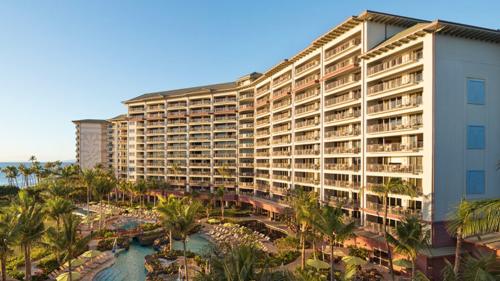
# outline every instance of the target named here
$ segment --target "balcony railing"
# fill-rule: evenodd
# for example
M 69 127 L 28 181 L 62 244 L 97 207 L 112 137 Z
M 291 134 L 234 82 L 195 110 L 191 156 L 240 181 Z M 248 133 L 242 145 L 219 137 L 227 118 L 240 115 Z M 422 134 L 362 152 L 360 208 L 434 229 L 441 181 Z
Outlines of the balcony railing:
M 409 173 L 413 174 L 418 173 L 422 173 L 423 171 L 423 165 L 414 165 L 394 164 L 367 164 L 367 172 L 388 173 Z
M 235 135 L 231 135 L 225 134 L 227 135 L 216 135 L 215 134 L 214 139 L 235 139 L 238 137 Z
M 342 146 L 340 147 L 326 147 L 325 150 L 325 154 L 356 154 L 361 152 L 361 148 L 359 147 L 351 147 L 353 148 L 347 147 Z
M 255 165 L 256 167 L 265 168 L 269 168 L 270 164 L 268 163 L 256 163 Z
M 352 182 L 339 180 L 329 179 L 325 179 L 324 182 L 325 185 L 334 187 L 338 187 L 354 189 L 358 189 L 361 187 L 361 183 L 359 182 Z
M 192 109 L 190 110 L 190 114 L 194 114 L 209 113 L 211 112 L 211 110 L 207 108 L 203 108 L 201 109 Z
M 269 97 L 267 94 L 266 96 L 259 98 L 256 100 L 256 106 L 258 106 L 264 103 L 269 102 Z
M 315 103 L 307 105 L 296 109 L 295 112 L 296 115 L 309 113 L 311 112 L 318 111 L 319 109 L 319 103 Z
M 242 148 L 252 148 L 254 147 L 254 143 L 241 143 L 240 146 Z
M 254 113 L 249 113 L 241 114 L 240 112 L 239 117 L 240 115 L 240 119 L 251 118 L 255 117 L 254 116 Z
M 290 131 L 291 129 L 290 123 L 284 123 L 286 124 L 275 126 L 273 127 L 272 132 L 274 133 L 278 133 Z
M 209 140 L 211 139 L 210 135 L 206 135 L 202 136 L 190 136 L 190 138 L 188 139 L 193 140 Z
M 210 153 L 192 153 L 188 156 L 190 157 L 195 158 L 209 158 L 211 157 Z
M 371 95 L 391 90 L 409 85 L 414 84 L 420 83 L 423 79 L 422 71 L 418 71 L 400 76 L 389 80 L 388 81 L 384 81 L 372 86 L 367 87 L 367 95 Z
M 361 91 L 357 90 L 358 91 L 353 91 L 348 93 L 333 97 L 334 98 L 326 98 L 325 102 L 325 106 L 327 107 L 332 106 L 343 103 L 360 99 L 361 97 Z
M 320 150 L 318 149 L 296 149 L 295 151 L 294 149 L 294 154 L 297 155 L 320 155 Z
M 291 111 L 287 111 L 282 113 L 277 114 L 273 114 L 273 121 L 275 122 L 290 118 L 291 118 Z M 269 122 L 269 120 L 266 121 Z
M 326 91 L 334 89 L 345 85 L 351 83 L 357 82 L 361 80 L 361 76 L 360 72 L 355 74 L 350 74 L 333 80 L 325 83 L 325 89 Z
M 304 72 L 309 69 L 310 69 L 319 65 L 319 59 L 315 59 L 295 68 L 295 75 L 297 75 Z
M 211 130 L 210 126 L 198 126 L 194 127 L 191 127 L 190 131 L 198 132 L 199 131 L 209 131 Z
M 219 116 L 215 117 L 214 121 L 229 121 L 236 120 L 236 116 L 232 116 L 233 115 L 229 116 Z
M 310 184 L 316 185 L 320 183 L 321 182 L 317 179 L 312 178 L 314 177 L 303 177 L 295 176 L 294 179 L 295 182 Z
M 283 82 L 287 81 L 291 79 L 291 73 L 286 73 L 273 80 L 273 85 L 277 85 Z
M 285 87 L 278 89 L 280 90 L 273 91 L 272 98 L 274 98 L 284 94 L 291 91 L 291 86 L 287 86 Z
M 304 134 L 302 135 L 296 135 L 295 138 L 295 142 L 311 141 L 315 141 L 319 140 L 319 135 Z
M 236 130 L 236 125 L 232 124 L 233 125 L 217 125 L 215 126 L 215 130 Z
M 367 128 L 367 133 L 372 133 L 385 132 L 403 130 L 413 129 L 417 129 L 423 125 L 421 118 L 419 119 L 421 120 L 413 121 L 411 125 L 409 124 L 403 124 L 403 122 L 390 123 L 380 124 L 368 125 Z
M 236 144 L 215 144 L 215 148 L 236 148 Z
M 316 121 L 313 117 L 312 119 L 306 119 L 302 121 L 296 122 L 295 125 L 295 129 L 299 129 L 314 126 L 318 126 L 320 123 L 319 119 L 317 120 Z
M 169 133 L 183 133 L 187 132 L 187 129 L 184 127 L 180 128 L 171 128 L 166 131 Z M 160 132 L 162 131 L 157 131 Z M 148 132 L 149 134 L 149 131 Z
M 360 204 L 360 200 L 352 198 L 344 197 L 333 196 L 326 193 L 325 193 L 324 197 L 325 201 L 332 203 L 336 205 L 342 206 L 346 205 L 359 206 Z
M 419 141 L 415 142 L 411 142 L 407 144 L 398 143 L 378 144 L 371 144 L 367 145 L 367 152 L 375 153 L 378 152 L 412 152 L 419 151 L 423 149 L 423 141 Z
M 291 98 L 287 98 L 287 99 L 280 100 L 279 102 L 274 102 L 272 107 L 273 107 L 274 110 L 276 110 L 280 108 L 288 106 L 292 104 Z
M 256 155 L 258 157 L 269 157 L 270 155 L 271 154 L 267 151 L 263 152 L 257 152 Z
M 257 136 L 262 136 L 269 135 L 270 133 L 268 129 L 264 129 L 266 130 L 257 130 L 256 135 Z
M 325 163 L 325 170 L 344 171 L 359 172 L 361 168 L 361 165 L 355 164 L 343 164 L 329 163 Z
M 273 163 L 272 166 L 274 168 L 289 169 L 291 166 L 291 164 L 289 163 Z
M 190 103 L 192 106 L 201 105 L 210 105 L 211 103 L 211 101 L 209 100 L 197 100 L 195 101 L 190 101 Z
M 268 83 L 267 85 L 265 85 L 261 87 L 256 90 L 257 94 L 258 95 L 262 93 L 266 92 L 270 90 L 270 87 Z
M 168 137 L 167 140 L 170 141 L 185 141 L 188 139 L 184 136 L 182 137 Z
M 287 175 L 279 175 L 273 174 L 272 178 L 275 180 L 290 181 L 291 181 L 291 177 Z M 283 188 L 281 188 L 275 187 L 273 185 L 272 190 L 280 192 L 284 192 L 280 190 L 286 190 Z
M 333 122 L 347 119 L 360 117 L 361 115 L 361 110 L 359 109 L 351 111 L 350 110 L 338 111 L 337 111 L 332 114 L 327 114 L 325 117 L 325 122 Z
M 259 115 L 261 115 L 266 114 L 270 112 L 270 108 L 268 107 L 263 107 L 265 108 L 258 109 L 256 112 L 257 117 Z
M 418 106 L 422 104 L 422 96 L 417 96 L 419 97 L 414 97 L 406 101 L 406 103 L 403 103 L 402 99 L 400 99 L 393 101 L 384 102 L 380 104 L 378 104 L 372 105 L 367 107 L 367 114 L 372 114 L 390 111 L 398 109 L 402 109 L 405 108 Z
M 319 164 L 309 163 L 295 163 L 294 166 L 297 169 L 309 169 L 316 170 L 320 169 L 320 165 Z
M 313 74 L 315 75 L 310 75 L 302 79 L 296 81 L 295 86 L 297 88 L 311 82 L 313 82 L 319 79 L 321 79 L 320 78 L 319 74 Z
M 252 158 L 254 157 L 254 153 L 239 153 L 239 157 L 246 158 Z
M 190 120 L 190 123 L 207 123 L 211 122 L 210 119 L 211 118 L 194 118 Z
M 187 105 L 187 103 L 185 102 L 178 102 L 176 103 L 168 103 L 168 107 L 170 108 L 181 107 L 186 107 Z
M 238 182 L 238 186 L 249 187 L 253 187 L 254 185 L 254 183 L 252 182 L 240 182 L 242 181 Z
M 361 129 L 359 128 L 355 129 L 341 130 L 330 131 L 326 131 L 325 134 L 325 138 L 337 138 L 341 137 L 358 136 L 361 134 Z
M 215 103 L 233 102 L 236 102 L 236 97 L 226 97 L 222 98 L 215 98 Z
M 326 69 L 325 67 L 325 74 L 329 74 L 334 72 L 338 70 L 346 67 L 350 65 L 357 64 L 359 63 L 359 58 L 355 56 L 353 57 L 352 57 L 337 63 L 327 67 Z
M 332 49 L 328 50 L 325 54 L 325 59 L 329 59 L 329 58 L 334 56 L 353 46 L 356 46 L 361 44 L 361 39 L 362 38 L 358 37 L 350 40 Z
M 186 120 L 182 119 L 180 120 L 168 120 L 167 124 L 186 124 Z
M 244 99 L 253 98 L 254 96 L 254 94 L 252 93 L 246 93 L 248 94 L 244 94 L 240 95 L 240 100 Z
M 291 152 L 287 150 L 283 150 L 285 151 L 273 151 L 272 154 L 274 156 L 291 156 Z
M 423 58 L 423 51 L 421 50 L 416 50 L 414 51 L 407 52 L 405 53 L 391 58 L 368 68 L 367 75 L 371 75 L 394 68 L 401 65 L 411 62 L 416 61 L 422 58 Z
M 299 93 L 298 92 L 295 96 L 295 102 L 298 102 L 311 97 L 315 96 L 319 96 L 320 94 L 320 89 L 318 88 L 313 88 L 315 89 L 310 89 L 306 91 Z
M 239 165 L 239 167 L 253 168 L 255 166 L 254 163 L 252 163 L 240 162 Z

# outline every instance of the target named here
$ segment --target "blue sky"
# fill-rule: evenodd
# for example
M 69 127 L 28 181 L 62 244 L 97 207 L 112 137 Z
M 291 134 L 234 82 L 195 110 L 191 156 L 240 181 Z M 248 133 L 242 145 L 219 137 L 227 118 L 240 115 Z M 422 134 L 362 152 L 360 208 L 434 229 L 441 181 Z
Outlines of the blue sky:
M 497 12 L 500 5 L 494 1 L 288 1 L 160 1 L 150 0 L 136 1 L 114 0 L 60 1 L 46 0 L 42 1 L 6 0 L 0 2 L 0 162 L 26 161 L 30 155 L 35 155 L 42 161 L 75 159 L 75 130 L 71 120 L 90 118 L 110 118 L 125 112 L 125 106 L 120 102 L 144 93 L 230 81 L 254 71 L 263 72 L 280 61 L 292 56 L 307 46 L 314 39 L 352 15 L 357 15 L 366 9 L 429 20 L 440 19 L 491 28 L 500 28 Z

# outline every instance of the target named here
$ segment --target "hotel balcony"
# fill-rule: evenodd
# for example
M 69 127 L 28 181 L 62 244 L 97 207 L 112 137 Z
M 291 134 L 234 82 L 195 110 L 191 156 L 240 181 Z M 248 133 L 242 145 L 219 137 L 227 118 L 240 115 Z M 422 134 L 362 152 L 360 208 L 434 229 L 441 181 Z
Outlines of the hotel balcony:
M 413 50 L 387 59 L 381 62 L 379 62 L 374 65 L 369 66 L 367 70 L 367 75 L 370 76 L 378 74 L 410 63 L 415 62 L 423 58 L 423 53 L 422 48 L 418 50 Z
M 307 105 L 296 107 L 295 111 L 295 115 L 299 115 L 311 113 L 317 113 L 320 109 L 320 104 L 319 102 L 315 102 Z
M 167 125 L 174 125 L 181 124 L 185 124 L 188 122 L 184 119 L 172 119 L 167 121 Z
M 239 99 L 240 101 L 249 99 L 253 99 L 254 98 L 254 94 L 252 93 L 247 93 L 245 94 L 240 94 Z
M 234 124 L 229 124 L 223 125 L 217 124 L 219 125 L 215 125 L 214 128 L 215 131 L 223 131 L 236 130 L 236 125 Z
M 267 191 L 270 189 L 270 185 L 268 181 L 257 180 L 256 183 L 256 188 L 260 190 Z
M 286 98 L 278 101 L 274 101 L 272 107 L 274 112 L 275 111 L 292 105 L 292 101 L 291 98 Z
M 256 122 L 257 127 L 265 125 L 263 126 L 269 126 L 270 124 L 269 117 L 264 118 L 260 119 Z
M 147 161 L 147 166 L 150 167 L 156 166 L 160 167 L 164 167 L 165 166 L 165 162 L 163 161 Z
M 237 101 L 235 100 L 237 100 L 235 96 L 230 96 L 232 97 L 217 97 L 214 99 L 214 103 L 232 103 Z
M 367 94 L 368 96 L 387 92 L 404 87 L 417 84 L 423 81 L 422 71 L 416 71 L 399 76 L 385 81 L 381 81 L 367 88 Z
M 187 146 L 184 144 L 180 145 L 180 144 L 176 145 L 167 145 L 167 149 L 170 150 L 186 150 Z M 163 146 L 159 146 L 155 147 L 153 147 L 149 148 L 148 146 L 148 150 L 163 150 L 166 148 Z
M 207 144 L 191 144 L 190 146 L 190 150 L 207 150 L 211 149 L 211 144 L 209 143 Z M 184 149 L 186 149 L 185 146 Z
M 170 158 L 185 158 L 187 157 L 187 153 L 185 152 L 174 152 L 170 153 L 167 153 L 167 157 Z
M 291 168 L 291 164 L 288 162 L 275 162 L 277 161 L 273 162 L 272 166 L 273 168 L 282 169 L 289 169 Z
M 147 116 L 147 118 L 163 118 L 164 114 L 162 113 L 148 113 Z
M 254 168 L 255 166 L 256 165 L 252 162 L 244 162 L 240 161 L 239 166 L 241 168 Z
M 297 147 L 296 148 L 294 151 L 294 155 L 297 156 L 319 156 L 320 154 L 320 149 L 309 148 L 305 148 Z
M 255 176 L 257 178 L 264 179 L 268 180 L 270 177 L 269 173 L 258 172 L 260 171 L 258 169 L 257 172 Z
M 192 167 L 206 167 L 210 168 L 212 166 L 210 162 L 211 161 L 190 161 L 189 166 Z
M 234 148 L 235 150 L 236 146 L 236 143 L 227 143 L 221 142 L 223 143 L 218 142 L 216 144 L 215 142 L 214 148 L 217 149 L 221 149 Z
M 190 109 L 190 113 L 191 115 L 196 114 L 207 114 L 211 113 L 211 109 L 207 108 L 199 108 L 197 109 Z
M 245 129 L 252 129 L 254 128 L 254 124 L 250 122 L 244 122 L 246 123 L 241 123 L 239 127 L 240 130 Z
M 273 134 L 277 134 L 281 133 L 290 132 L 291 130 L 291 124 L 290 122 L 288 123 L 283 123 L 278 125 L 274 125 L 272 129 Z
M 259 107 L 269 102 L 269 95 L 265 95 L 265 96 L 257 98 L 256 103 L 255 101 L 255 106 L 258 107 Z
M 270 87 L 269 83 L 265 85 L 258 88 L 257 87 L 256 94 L 258 96 L 259 96 L 265 93 L 270 91 Z
M 151 130 L 147 130 L 147 134 L 153 135 L 154 134 L 165 134 L 165 130 L 163 129 L 149 129 Z M 170 130 L 169 131 L 170 133 Z
M 190 124 L 207 123 L 211 123 L 211 118 L 209 117 L 191 117 L 190 122 Z
M 237 136 L 236 134 L 215 134 L 214 136 L 214 140 L 219 140 L 217 139 L 222 140 L 227 139 L 236 140 Z
M 317 164 L 313 162 L 305 162 L 303 163 L 295 163 L 294 166 L 295 169 L 299 169 L 314 170 L 319 170 L 321 166 L 320 164 Z
M 189 156 L 191 158 L 210 158 L 211 156 L 210 152 L 206 153 L 190 153 Z
M 147 141 L 149 143 L 161 143 L 165 142 L 165 138 L 148 138 Z
M 309 72 L 311 70 L 318 67 L 320 64 L 320 57 L 318 56 L 296 67 L 295 68 L 295 77 L 300 76 L 304 74 Z
M 311 175 L 307 176 L 296 176 L 294 177 L 294 181 L 297 183 L 302 183 L 307 184 L 318 185 L 320 184 L 320 180 Z
M 187 162 L 184 160 L 170 160 L 168 161 L 167 162 L 167 167 L 170 168 L 175 164 L 179 166 L 180 167 L 185 167 L 187 166 Z
M 280 84 L 284 84 L 285 82 L 290 81 L 292 77 L 291 72 L 292 71 L 289 71 L 285 73 L 272 80 L 273 83 L 273 87 L 276 87 L 280 85 Z
M 192 141 L 207 141 L 211 140 L 211 138 L 210 134 L 205 134 L 201 135 L 190 135 L 189 140 Z
M 357 193 L 352 193 L 353 197 L 351 199 L 349 196 L 349 192 L 345 191 L 337 190 L 326 190 L 324 194 L 324 200 L 337 206 L 347 206 L 347 205 L 355 207 L 359 207 L 360 205 L 360 201 Z
M 252 110 L 254 109 L 254 104 L 252 103 L 249 103 L 245 104 L 240 104 L 239 109 L 239 111 Z
M 183 136 L 178 136 L 172 137 L 174 136 L 169 136 L 167 139 L 168 142 L 185 142 L 187 141 L 187 137 L 185 135 Z
M 256 143 L 256 147 L 262 147 L 269 146 L 270 144 L 269 139 L 266 139 L 262 140 L 257 140 Z M 273 143 L 274 145 L 274 140 Z
M 149 127 L 161 127 L 165 126 L 165 122 L 163 121 L 148 121 L 147 125 L 149 129 Z
M 334 187 L 344 188 L 351 189 L 360 189 L 361 187 L 361 182 L 355 181 L 340 180 L 325 178 L 324 180 L 324 184 L 325 186 Z
M 145 111 L 145 108 L 142 106 L 138 107 L 129 107 L 129 111 L 132 112 L 140 112 Z
M 344 142 L 340 142 L 330 143 L 325 145 L 325 154 L 329 155 L 336 154 L 359 154 L 361 151 L 361 142 L 359 141 L 346 141 Z
M 341 87 L 351 84 L 359 82 L 361 79 L 361 73 L 353 73 L 355 74 L 350 74 L 337 78 L 331 79 L 326 82 L 325 83 L 325 91 L 332 91 Z
M 320 137 L 320 132 L 318 131 L 309 131 L 307 132 L 300 132 L 295 134 L 295 138 L 294 141 L 297 142 L 315 142 L 319 141 Z
M 242 120 L 253 120 L 254 116 L 255 116 L 254 113 L 239 113 L 239 119 Z
M 211 175 L 211 173 L 210 169 L 191 169 L 190 174 L 190 176 L 205 176 L 210 177 Z
M 281 149 L 283 150 L 274 150 L 272 153 L 273 156 L 276 157 L 290 157 L 291 155 L 291 151 L 286 149 Z
M 371 134 L 396 131 L 407 130 L 417 130 L 423 126 L 423 121 L 422 114 L 413 114 L 411 115 L 402 117 L 402 116 L 380 119 L 374 120 L 378 123 L 374 124 L 367 124 L 367 133 Z
M 255 182 L 250 182 L 240 181 L 239 183 L 238 181 L 238 186 L 241 187 L 252 187 L 253 189 L 254 183 Z
M 326 139 L 330 139 L 346 137 L 355 137 L 360 135 L 361 133 L 361 129 L 359 123 L 358 125 L 353 127 L 348 125 L 346 126 L 339 126 L 331 127 L 325 130 L 325 137 Z
M 166 115 L 167 117 L 180 116 L 184 116 L 188 113 L 187 112 L 186 110 L 169 110 L 168 112 L 167 110 L 167 115 Z
M 275 145 L 287 145 L 291 144 L 291 143 L 290 139 L 291 135 L 283 135 L 281 136 L 273 137 L 272 144 Z M 257 142 L 257 146 L 269 146 L 269 141 L 265 142 L 263 142 L 261 143 Z
M 207 106 L 211 105 L 211 100 L 209 99 L 202 99 L 200 100 L 191 100 L 190 103 L 190 107 L 197 106 Z
M 423 166 L 420 164 L 412 164 L 408 165 L 404 164 L 367 164 L 366 171 L 369 173 L 388 173 L 415 174 L 419 174 L 423 172 Z
M 189 183 L 192 184 L 200 184 L 207 185 L 211 184 L 211 180 L 210 179 L 200 178 L 190 178 Z
M 165 105 L 163 104 L 157 104 L 155 105 L 150 105 L 148 106 L 148 110 L 155 110 L 153 111 L 159 110 L 163 110 L 165 109 Z
M 187 102 L 169 102 L 167 105 L 169 109 L 172 108 L 183 107 L 187 107 Z
M 325 166 L 325 170 L 336 171 L 359 172 L 361 169 L 361 165 L 359 164 L 339 163 L 330 163 L 326 162 L 324 166 Z
M 165 154 L 163 153 L 148 153 L 147 156 L 148 160 L 150 158 L 158 158 L 163 159 L 165 158 Z
M 236 184 L 236 183 L 235 179 L 226 179 L 228 180 L 218 178 L 214 178 L 214 185 L 217 186 L 235 186 Z M 226 194 L 228 194 L 227 192 Z
M 236 106 L 216 106 L 214 112 L 215 114 L 228 112 L 235 111 L 236 111 Z
M 232 160 L 218 160 L 214 162 L 214 168 L 219 167 L 223 167 L 225 165 L 231 168 L 234 167 L 238 166 L 237 165 L 236 161 Z
M 367 114 L 375 114 L 389 112 L 402 109 L 413 108 L 417 107 L 423 104 L 422 95 L 421 92 L 416 94 L 412 94 L 408 96 L 401 96 L 380 100 L 375 101 L 375 104 L 372 103 L 367 106 Z
M 211 126 L 209 125 L 205 125 L 207 126 L 191 126 L 190 128 L 190 132 L 200 132 L 204 131 L 209 132 L 211 131 Z M 185 133 L 186 129 L 184 128 L 183 128 Z
M 295 125 L 295 129 L 297 130 L 304 129 L 312 127 L 319 126 L 320 125 L 320 121 L 319 117 L 312 117 L 310 118 L 300 119 L 300 121 L 296 121 Z
M 304 77 L 305 78 L 298 79 L 296 80 L 295 85 L 295 89 L 300 88 L 308 84 L 314 83 L 319 81 L 320 77 L 320 76 L 319 72 L 317 72 Z
M 422 210 L 421 208 L 419 209 L 405 206 L 397 205 L 389 205 L 388 208 L 388 214 L 403 217 L 408 216 L 415 215 L 419 218 L 422 218 Z M 385 211 L 383 204 L 375 202 L 372 202 L 367 200 L 366 205 L 367 210 L 375 211 L 380 213 L 384 213 Z M 377 200 L 378 202 L 378 199 L 374 199 Z M 420 206 L 421 207 L 421 204 L 419 204 Z
M 269 129 L 258 129 L 256 132 L 256 136 L 259 137 L 261 137 L 269 135 L 270 133 Z
M 217 153 L 217 151 L 214 155 L 215 158 L 237 158 L 237 154 L 235 153 Z
M 357 56 L 353 56 L 353 57 L 348 58 L 336 63 L 332 64 L 326 66 L 325 71 L 325 75 L 331 75 L 336 72 L 339 73 L 343 73 L 339 71 L 349 66 L 358 67 L 359 65 L 360 60 Z
M 233 115 L 223 115 L 215 116 L 214 118 L 214 122 L 218 122 L 216 123 L 223 122 L 236 122 L 236 116 L 232 114 Z
M 317 87 L 310 89 L 296 93 L 295 96 L 295 103 L 299 103 L 304 102 L 308 100 L 319 98 L 321 93 L 321 89 L 320 87 Z
M 361 42 L 361 37 L 356 37 L 340 45 L 326 51 L 325 54 L 325 60 L 328 60 L 338 55 L 343 52 L 354 48 L 355 47 L 360 46 Z
M 175 171 L 171 169 L 168 169 L 167 171 L 167 175 L 169 176 L 182 175 L 186 175 L 187 173 L 188 172 L 184 169 L 178 170 L 180 171 Z
M 268 105 L 267 107 L 264 107 L 256 110 L 256 116 L 258 116 L 270 113 L 270 109 Z
M 384 140 L 381 140 L 382 143 L 370 144 L 367 145 L 367 153 L 381 153 L 402 152 L 418 152 L 423 150 L 423 144 L 424 144 L 422 140 L 409 142 L 407 143 L 402 143 L 400 137 L 398 142 L 394 142 L 384 143 Z M 422 138 L 422 135 L 417 135 L 421 138 Z
M 354 108 L 348 108 L 331 112 L 325 114 L 325 123 L 329 123 L 342 121 L 348 119 L 357 118 L 361 116 L 361 107 L 356 107 Z
M 269 157 L 270 155 L 269 151 L 267 150 L 265 151 L 263 151 L 255 153 L 256 157 Z
M 291 117 L 291 110 L 287 111 L 278 113 L 273 113 L 273 122 L 277 122 L 292 118 Z M 269 120 L 267 120 L 267 124 L 269 125 Z
M 269 168 L 270 166 L 271 165 L 267 162 L 257 162 L 255 165 L 255 167 L 260 168 Z M 258 159 L 257 161 L 259 161 Z
M 277 98 L 291 92 L 292 89 L 290 85 L 288 85 L 276 90 L 274 90 L 271 97 L 274 99 L 275 98 Z

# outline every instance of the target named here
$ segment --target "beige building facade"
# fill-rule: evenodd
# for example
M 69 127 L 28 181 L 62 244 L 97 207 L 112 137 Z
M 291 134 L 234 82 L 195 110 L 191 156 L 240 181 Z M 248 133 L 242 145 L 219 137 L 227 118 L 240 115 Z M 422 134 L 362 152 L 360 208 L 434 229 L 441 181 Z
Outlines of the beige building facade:
M 308 191 L 316 191 L 320 196 L 320 203 L 342 206 L 348 219 L 357 223 L 360 236 L 355 245 L 368 244 L 379 253 L 378 262 L 385 265 L 384 255 L 385 247 L 381 241 L 383 211 L 380 198 L 371 192 L 370 187 L 386 183 L 392 178 L 400 178 L 412 183 L 424 195 L 415 197 L 389 195 L 389 227 L 393 228 L 407 215 L 417 215 L 432 231 L 433 252 L 418 266 L 430 276 L 439 276 L 437 259 L 453 255 L 454 241 L 443 231 L 446 212 L 463 196 L 472 199 L 500 197 L 500 174 L 495 173 L 495 164 L 500 154 L 500 147 L 495 145 L 500 133 L 500 35 L 498 31 L 437 20 L 432 22 L 369 11 L 352 16 L 314 41 L 307 48 L 263 73 L 253 73 L 239 79 L 235 82 L 146 94 L 123 102 L 127 107 L 127 114 L 110 120 L 100 127 L 103 134 L 92 143 L 104 145 L 101 159 L 108 167 L 114 167 L 118 177 L 133 180 L 157 178 L 170 182 L 179 196 L 194 190 L 202 193 L 213 192 L 219 185 L 227 189 L 227 200 L 240 204 L 249 204 L 275 218 L 286 207 L 285 196 L 299 186 Z M 232 176 L 226 179 L 216 170 L 224 165 L 228 166 Z M 79 162 L 87 166 L 97 161 L 97 155 L 85 160 L 81 151 Z M 80 137 L 87 132 L 80 127 Z M 81 122 L 76 126 L 92 126 Z

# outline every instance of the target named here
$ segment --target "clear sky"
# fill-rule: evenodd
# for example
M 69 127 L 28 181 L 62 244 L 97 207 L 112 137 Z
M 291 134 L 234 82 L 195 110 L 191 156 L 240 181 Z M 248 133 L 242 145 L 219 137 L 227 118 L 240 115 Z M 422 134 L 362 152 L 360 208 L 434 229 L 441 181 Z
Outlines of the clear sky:
M 21 0 L 1 0 L 0 8 L 0 162 L 26 161 L 30 155 L 36 155 L 40 161 L 66 160 L 75 159 L 75 128 L 71 120 L 90 118 L 110 118 L 125 112 L 126 107 L 120 102 L 145 93 L 216 83 L 229 82 L 254 71 L 263 72 L 285 58 L 289 58 L 309 45 L 310 42 L 352 15 L 357 15 L 366 9 L 429 20 L 440 19 L 495 29 L 500 28 L 498 12 L 500 6 L 499 1 L 402 1 L 311 1 L 242 1 L 232 0 L 190 1 L 60 0 L 27 1 Z

